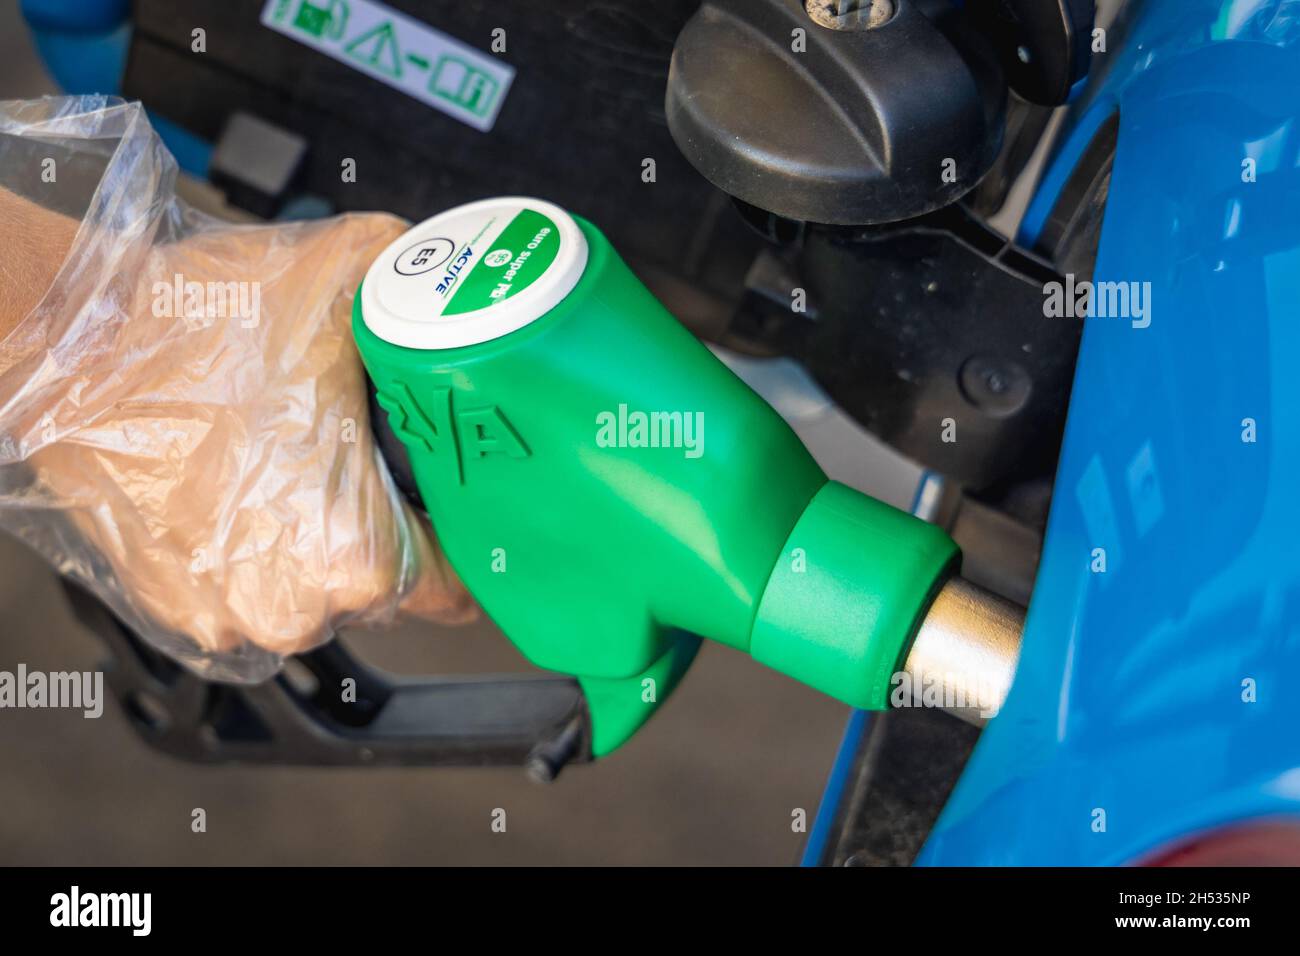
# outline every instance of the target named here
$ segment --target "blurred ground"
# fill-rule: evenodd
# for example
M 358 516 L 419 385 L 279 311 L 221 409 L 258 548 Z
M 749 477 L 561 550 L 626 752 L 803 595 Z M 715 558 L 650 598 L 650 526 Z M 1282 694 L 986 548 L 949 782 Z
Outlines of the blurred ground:
M 283 770 L 193 767 L 156 755 L 135 738 L 111 702 L 99 721 L 61 710 L 0 710 L 0 864 L 129 865 L 158 864 L 789 864 L 797 859 L 804 837 L 791 831 L 791 810 L 804 808 L 811 822 L 846 714 L 846 708 L 727 649 L 709 645 L 669 704 L 629 745 L 598 765 L 570 769 L 551 787 L 536 786 L 512 770 Z M 97 641 L 74 622 L 52 573 L 16 541 L 0 536 L 0 670 L 13 671 L 20 662 L 39 670 L 94 670 L 103 656 Z M 375 663 L 408 672 L 502 671 L 526 667 L 502 635 L 486 625 L 462 631 L 407 631 L 358 637 L 353 643 Z M 53 90 L 32 54 L 14 3 L 0 4 L 0 98 L 31 97 Z M 207 810 L 208 833 L 190 832 L 191 811 L 198 806 Z M 494 807 L 507 810 L 508 832 L 495 835 L 489 828 Z

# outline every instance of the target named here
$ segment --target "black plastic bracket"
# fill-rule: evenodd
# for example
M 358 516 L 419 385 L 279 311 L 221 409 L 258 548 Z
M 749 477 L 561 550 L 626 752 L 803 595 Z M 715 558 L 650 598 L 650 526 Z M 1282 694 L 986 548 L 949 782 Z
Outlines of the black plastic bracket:
M 997 48 L 1011 88 L 1030 102 L 1054 106 L 1066 103 L 1073 85 L 1087 74 L 1091 57 L 1091 34 L 1096 15 L 1095 0 L 969 0 L 966 6 L 972 19 Z

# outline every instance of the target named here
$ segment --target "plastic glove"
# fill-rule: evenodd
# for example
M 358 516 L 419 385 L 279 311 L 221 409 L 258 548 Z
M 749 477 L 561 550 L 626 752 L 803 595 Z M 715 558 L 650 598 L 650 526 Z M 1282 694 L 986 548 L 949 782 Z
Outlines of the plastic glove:
M 275 672 L 282 656 L 323 643 L 342 624 L 387 621 L 399 605 L 435 621 L 458 622 L 475 617 L 475 607 L 386 473 L 370 434 L 364 376 L 348 327 L 353 293 L 373 257 L 405 227 L 387 215 L 355 215 L 288 225 L 235 226 L 195 213 L 172 195 L 175 166 L 137 106 L 90 98 L 0 105 L 0 131 L 77 154 L 79 144 L 112 144 L 102 176 L 79 222 L 10 192 L 0 191 L 0 258 L 5 287 L 0 311 L 0 523 L 34 545 L 60 571 L 84 582 L 152 643 L 216 680 L 260 680 Z M 0 142 L 0 164 L 37 159 L 7 155 Z

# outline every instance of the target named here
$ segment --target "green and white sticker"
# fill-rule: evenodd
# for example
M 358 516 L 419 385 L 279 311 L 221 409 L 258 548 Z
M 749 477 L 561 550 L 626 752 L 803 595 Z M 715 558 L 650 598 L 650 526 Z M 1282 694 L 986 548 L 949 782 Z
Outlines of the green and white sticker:
M 555 307 L 572 291 L 585 269 L 588 253 L 587 241 L 573 218 L 554 204 L 534 199 L 513 197 L 476 202 L 452 209 L 414 227 L 384 250 L 368 270 L 362 289 L 362 316 L 368 328 L 383 340 L 409 348 L 448 349 L 486 342 L 524 327 Z
M 513 67 L 407 15 L 372 0 L 268 0 L 263 9 L 261 23 L 360 71 L 484 132 L 491 130 L 516 72 Z

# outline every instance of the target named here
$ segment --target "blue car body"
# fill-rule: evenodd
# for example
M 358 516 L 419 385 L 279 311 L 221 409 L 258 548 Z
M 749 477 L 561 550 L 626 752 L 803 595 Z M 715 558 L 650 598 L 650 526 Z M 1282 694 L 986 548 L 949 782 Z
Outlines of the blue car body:
M 1300 284 L 1300 3 L 1277 0 L 1149 0 L 1132 4 L 1071 112 L 1071 128 L 1025 220 L 1027 242 L 1096 129 L 1118 112 L 1118 143 L 1096 267 L 1096 282 L 1150 283 L 1147 319 L 1089 317 L 1085 327 L 1049 523 L 1014 687 L 1002 712 L 988 727 L 918 860 L 922 864 L 1118 864 L 1136 861 L 1182 837 L 1245 820 L 1300 813 Z

